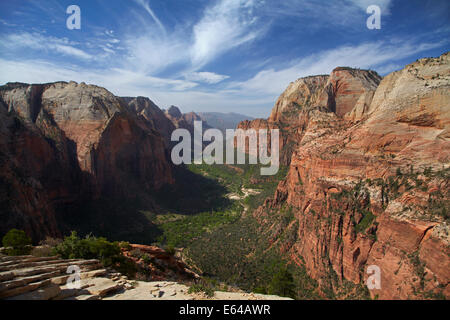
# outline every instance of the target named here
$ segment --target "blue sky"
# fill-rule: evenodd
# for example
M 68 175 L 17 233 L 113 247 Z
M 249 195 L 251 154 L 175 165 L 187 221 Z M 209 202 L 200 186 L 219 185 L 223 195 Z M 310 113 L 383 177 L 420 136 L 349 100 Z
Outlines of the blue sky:
M 449 50 L 450 28 L 450 2 L 446 0 L 339 0 L 332 1 L 304 0 L 44 0 L 0 0 L 0 83 L 16 81 L 34 83 L 72 80 L 100 85 L 120 96 L 148 96 L 162 108 L 177 104 L 184 112 L 195 111 L 238 112 L 257 117 L 267 117 L 277 98 L 291 81 L 304 76 L 328 73 L 338 65 L 374 69 L 383 76 L 419 58 L 439 55 Z M 370 30 L 366 27 L 367 7 L 374 4 L 381 8 L 381 30 Z M 66 29 L 67 7 L 74 4 L 81 8 L 81 30 Z

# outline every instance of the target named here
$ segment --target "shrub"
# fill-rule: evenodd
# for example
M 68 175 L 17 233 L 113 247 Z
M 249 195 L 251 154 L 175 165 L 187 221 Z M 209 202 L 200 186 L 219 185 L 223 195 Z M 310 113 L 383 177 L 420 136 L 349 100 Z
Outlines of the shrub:
M 63 240 L 61 239 L 54 238 L 47 236 L 45 239 L 45 240 L 40 241 L 39 244 L 40 245 L 42 246 L 55 247 L 60 244 Z
M 175 255 L 176 251 L 174 247 L 175 246 L 169 245 L 168 247 L 167 245 L 166 252 L 171 255 Z
M 35 257 L 49 257 L 54 256 L 54 248 L 53 248 L 49 246 L 41 246 L 37 247 L 34 247 L 31 251 L 31 255 Z
M 252 290 L 254 293 L 259 294 L 265 294 L 263 295 L 267 294 L 267 288 L 262 286 L 258 287 L 257 287 Z
M 121 249 L 128 250 L 128 251 L 132 249 L 132 248 L 129 242 L 128 242 L 123 241 L 119 243 L 119 246 Z
M 130 254 L 132 257 L 137 259 L 141 259 L 144 254 L 144 252 L 142 250 L 138 249 L 132 249 L 130 252 Z
M 356 233 L 364 232 L 368 227 L 372 225 L 373 222 L 376 218 L 376 216 L 372 214 L 373 213 L 367 210 L 364 210 L 362 211 L 363 217 L 359 223 L 355 226 L 355 229 Z
M 2 239 L 3 246 L 7 248 L 6 253 L 11 256 L 22 255 L 26 255 L 30 253 L 31 249 L 31 240 L 26 234 L 23 230 L 11 229 Z
M 91 236 L 81 239 L 78 237 L 76 232 L 72 232 L 70 236 L 65 238 L 64 241 L 55 247 L 55 252 L 65 259 L 99 259 L 106 266 L 113 264 L 115 258 L 122 255 L 118 243 L 113 243 L 109 242 L 104 238 L 98 238 Z
M 213 297 L 214 295 L 214 290 L 212 287 L 202 284 L 194 284 L 189 288 L 188 292 L 189 294 L 194 293 L 198 293 L 202 292 L 208 297 Z
M 92 236 L 88 236 L 83 239 L 78 237 L 77 233 L 73 231 L 70 236 L 64 238 L 62 242 L 54 248 L 53 253 L 59 255 L 64 259 L 99 259 L 103 265 L 107 267 L 111 266 L 115 268 L 119 271 L 129 276 L 134 276 L 136 269 L 135 265 L 128 259 L 122 255 L 118 242 L 110 242 L 103 238 L 97 238 Z
M 292 275 L 285 267 L 281 267 L 274 275 L 268 287 L 268 293 L 272 295 L 276 295 L 284 297 L 290 297 L 296 299 L 295 286 L 294 280 Z
M 151 259 L 149 255 L 147 254 L 143 254 L 141 258 L 142 259 L 144 263 L 149 264 L 151 263 Z

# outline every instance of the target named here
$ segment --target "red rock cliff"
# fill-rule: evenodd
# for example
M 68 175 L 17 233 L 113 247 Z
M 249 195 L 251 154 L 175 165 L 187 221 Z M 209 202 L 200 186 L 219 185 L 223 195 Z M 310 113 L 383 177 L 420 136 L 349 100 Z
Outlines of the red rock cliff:
M 55 220 L 55 208 L 69 204 L 80 198 L 87 199 L 102 197 L 120 197 L 131 200 L 140 194 L 150 193 L 164 185 L 173 183 L 171 164 L 163 137 L 154 126 L 158 119 L 152 119 L 152 113 L 132 108 L 124 99 L 118 98 L 103 88 L 85 84 L 59 82 L 45 85 L 10 84 L 0 88 L 0 119 L 2 123 L 0 140 L 1 174 L 2 179 L 0 199 L 4 205 L 1 209 L 2 217 L 1 234 L 13 227 L 25 228 L 35 240 L 47 235 L 55 236 L 59 234 Z
M 297 226 L 295 240 L 283 243 L 283 250 L 293 263 L 304 264 L 312 277 L 318 280 L 324 291 L 331 289 L 337 295 L 347 282 L 363 285 L 368 276 L 366 272 L 368 266 L 375 265 L 381 269 L 381 290 L 371 290 L 370 295 L 384 299 L 433 298 L 450 296 L 449 206 L 450 122 L 450 54 L 437 58 L 420 60 L 384 78 L 378 86 L 379 77 L 372 72 L 337 68 L 329 78 L 323 76 L 303 79 L 292 84 L 279 99 L 267 123 L 275 123 L 282 129 L 283 141 L 295 140 L 292 152 L 285 150 L 284 156 L 289 166 L 289 174 L 279 185 L 273 198 L 269 199 L 253 214 L 262 224 L 275 230 L 279 228 L 270 217 L 288 206 L 294 211 L 297 224 L 291 223 L 288 227 Z M 272 242 L 286 242 L 275 232 Z M 258 125 L 267 126 L 261 120 Z M 253 126 L 246 123 L 241 126 Z

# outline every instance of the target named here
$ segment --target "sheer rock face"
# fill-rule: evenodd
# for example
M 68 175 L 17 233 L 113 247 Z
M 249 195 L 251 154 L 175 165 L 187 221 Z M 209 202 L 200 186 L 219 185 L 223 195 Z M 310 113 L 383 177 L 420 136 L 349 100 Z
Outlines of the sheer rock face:
M 162 135 L 167 146 L 170 146 L 170 141 L 171 135 L 175 127 L 173 123 L 168 119 L 163 111 L 155 104 L 148 98 L 143 97 L 132 98 L 126 97 L 122 99 L 128 104 L 128 108 L 133 112 L 141 116 L 148 121 L 152 129 L 158 132 Z
M 280 183 L 273 198 L 268 199 L 254 214 L 262 223 L 271 225 L 271 215 L 286 205 L 292 207 L 298 222 L 297 240 L 283 247 L 294 263 L 305 264 L 311 276 L 319 281 L 322 287 L 330 288 L 329 274 L 334 272 L 341 286 L 344 280 L 363 285 L 369 276 L 366 272 L 369 265 L 379 266 L 381 273 L 381 290 L 371 290 L 371 296 L 386 299 L 449 297 L 450 263 L 448 208 L 450 203 L 449 184 L 450 143 L 449 135 L 450 107 L 450 61 L 448 53 L 436 59 L 423 59 L 385 77 L 374 93 L 372 84 L 359 96 L 352 92 L 349 97 L 341 98 L 339 92 L 335 97 L 336 113 L 330 108 L 312 108 L 302 122 L 302 132 L 291 155 L 289 172 L 285 180 Z M 278 102 L 269 121 L 284 127 L 282 108 Z M 302 109 L 291 118 L 304 117 Z M 340 286 L 335 282 L 331 287 L 336 293 Z M 365 103 L 364 109 L 360 107 L 362 99 Z M 341 104 L 345 105 L 337 115 Z M 274 238 L 273 242 L 282 240 Z
M 175 106 L 171 106 L 165 113 L 166 117 L 171 121 L 175 128 L 186 129 L 192 134 L 194 133 L 194 121 L 201 121 L 202 123 L 203 131 L 210 128 L 206 122 L 202 120 L 202 118 L 194 112 L 187 113 L 183 114 L 179 109 L 179 108 Z
M 3 221 L 0 232 L 3 233 L 13 227 L 24 227 L 34 239 L 39 239 L 46 235 L 57 235 L 55 211 L 58 206 L 69 204 L 82 197 L 93 198 L 105 196 L 120 196 L 126 198 L 134 198 L 138 192 L 149 192 L 167 183 L 173 183 L 172 170 L 163 138 L 155 129 L 154 123 L 150 122 L 136 110 L 129 108 L 124 100 L 113 95 L 105 89 L 91 85 L 59 82 L 45 85 L 8 84 L 0 88 L 0 93 L 2 130 L 1 141 L 2 189 L 1 200 L 8 206 L 2 206 L 2 215 L 8 216 Z M 152 114 L 143 112 L 149 119 Z
M 329 75 L 323 75 L 301 78 L 291 83 L 278 99 L 268 120 L 257 119 L 249 122 L 245 121 L 237 126 L 241 129 L 280 129 L 280 164 L 289 165 L 292 154 L 304 137 L 305 133 L 313 134 L 312 130 L 308 130 L 308 126 L 316 122 L 323 122 L 323 128 L 327 129 L 326 121 L 331 117 L 345 118 L 354 121 L 360 120 L 367 111 L 374 93 L 381 79 L 375 71 L 360 70 L 345 68 L 337 68 Z
M 173 124 L 174 129 L 185 129 L 190 133 L 192 150 L 196 147 L 195 134 L 202 138 L 205 131 L 211 128 L 201 117 L 194 112 L 187 113 L 183 114 L 177 106 L 172 106 L 167 110 L 165 111 L 165 115 L 169 121 Z M 202 122 L 201 132 L 195 129 L 194 122 L 198 121 Z M 201 148 L 205 147 L 209 142 L 202 140 Z M 178 142 L 171 142 L 171 146 L 175 145 Z M 170 134 L 171 136 L 172 132 L 171 130 Z
M 365 110 L 371 102 L 371 98 L 382 78 L 377 73 L 373 71 L 357 70 L 349 68 L 336 68 L 331 74 L 328 84 L 329 88 L 328 91 L 331 93 L 328 101 L 329 109 L 334 112 L 340 117 L 342 117 L 356 108 L 355 113 L 355 118 L 364 113 Z

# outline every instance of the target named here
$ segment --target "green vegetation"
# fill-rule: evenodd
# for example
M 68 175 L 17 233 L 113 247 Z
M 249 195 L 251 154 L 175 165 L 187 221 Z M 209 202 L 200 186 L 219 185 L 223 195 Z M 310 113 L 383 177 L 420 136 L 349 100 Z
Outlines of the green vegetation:
M 355 227 L 355 231 L 358 233 L 363 232 L 368 229 L 369 225 L 370 227 L 374 221 L 376 217 L 370 211 L 366 210 L 362 210 L 363 217 L 360 221 Z
M 240 216 L 240 208 L 236 207 L 224 212 L 204 212 L 196 215 L 182 216 L 175 220 L 159 224 L 163 232 L 163 233 L 158 239 L 158 243 L 162 245 L 166 244 L 171 247 L 184 247 L 191 241 L 199 237 L 206 232 L 212 232 L 219 226 L 236 221 Z
M 208 276 L 213 277 L 232 286 L 238 287 L 244 290 L 262 293 L 273 293 L 286 287 L 287 296 L 303 299 L 313 299 L 318 297 L 317 290 L 317 283 L 308 276 L 304 266 L 290 265 L 283 259 L 279 245 L 270 247 L 270 239 L 276 235 L 262 226 L 252 217 L 244 217 L 236 222 L 220 227 L 213 233 L 205 235 L 201 238 L 194 241 L 188 246 L 185 255 L 190 264 L 197 267 L 197 271 Z M 299 226 L 294 224 L 292 228 L 285 230 L 281 228 L 275 232 L 287 238 Z M 282 220 L 282 214 L 273 216 L 274 221 Z M 276 282 L 283 278 L 283 282 L 277 287 Z M 285 270 L 293 276 L 291 282 Z M 289 288 L 293 290 L 295 294 L 291 292 Z
M 296 298 L 296 293 L 294 280 L 293 276 L 286 267 L 282 266 L 278 270 L 274 275 L 272 279 L 267 288 L 267 293 L 272 295 L 276 295 L 284 297 L 290 297 L 294 299 Z
M 110 242 L 103 238 L 98 238 L 91 236 L 87 236 L 83 238 L 78 237 L 77 233 L 73 231 L 70 236 L 65 237 L 63 241 L 54 248 L 54 254 L 61 256 L 64 259 L 99 259 L 103 265 L 107 267 L 112 266 L 118 271 L 130 276 L 135 276 L 136 268 L 133 262 L 129 260 L 121 254 L 120 246 L 118 242 Z
M 253 210 L 260 206 L 265 199 L 273 194 L 279 181 L 287 174 L 287 167 L 281 167 L 276 176 L 260 176 L 261 165 L 222 165 L 192 164 L 187 167 L 193 175 L 202 176 L 202 181 L 206 184 L 196 193 L 206 192 L 205 199 L 216 199 L 215 204 L 207 211 L 198 211 L 192 214 L 178 213 L 174 205 L 172 211 L 153 216 L 148 212 L 144 212 L 160 230 L 161 234 L 157 238 L 157 244 L 175 247 L 186 247 L 193 241 L 213 232 L 222 226 L 238 222 L 243 212 Z M 242 200 L 231 200 L 226 197 L 226 193 L 234 194 L 236 198 Z M 255 191 L 245 196 L 245 190 Z
M 446 184 L 450 179 L 450 168 L 439 170 L 434 170 L 429 167 L 425 168 L 422 172 L 414 170 L 413 166 L 410 166 L 409 172 L 403 172 L 398 168 L 397 174 L 386 179 L 377 179 L 374 183 L 382 188 L 383 206 L 386 207 L 389 202 L 401 196 L 405 191 L 411 191 L 428 192 L 428 200 L 426 205 L 419 205 L 415 207 L 417 213 L 425 218 L 433 219 L 439 216 L 448 222 L 450 221 L 450 214 L 449 210 L 450 204 L 450 191 Z M 431 193 L 429 190 L 434 185 L 434 189 Z
M 183 253 L 186 260 L 199 273 L 243 290 L 268 294 L 272 294 L 301 299 L 315 299 L 320 298 L 317 282 L 309 277 L 303 265 L 290 264 L 282 252 L 287 252 L 297 239 L 298 223 L 295 218 L 294 209 L 287 205 L 267 213 L 270 217 L 270 226 L 261 224 L 250 213 L 262 205 L 266 198 L 273 196 L 278 184 L 287 174 L 287 168 L 282 166 L 276 176 L 260 176 L 260 165 L 191 165 L 189 169 L 208 178 L 215 179 L 231 193 L 237 196 L 233 203 L 238 213 L 235 218 L 215 226 L 214 232 L 204 232 L 185 244 L 186 248 Z M 174 224 L 193 220 L 172 216 L 167 218 L 173 228 Z M 249 193 L 248 189 L 258 191 Z M 204 287 L 197 289 L 203 291 Z M 276 245 L 272 243 L 277 240 Z
M 337 200 L 341 203 L 340 207 L 343 207 L 342 203 L 347 203 L 355 229 L 356 233 L 365 233 L 372 225 L 376 224 L 376 217 L 371 210 L 370 193 L 367 187 L 372 185 L 372 181 L 368 179 L 365 181 L 361 181 L 355 185 L 352 189 L 348 190 L 344 189 L 339 193 L 332 194 L 331 199 Z M 341 215 L 345 214 L 342 210 L 336 207 L 332 207 L 333 211 Z M 370 236 L 376 238 L 375 230 L 371 230 L 373 231 L 366 233 Z
M 214 295 L 214 291 L 211 287 L 207 287 L 201 284 L 194 284 L 189 288 L 188 292 L 189 294 L 194 293 L 203 293 L 208 297 L 213 297 Z
M 215 291 L 226 291 L 227 287 L 219 284 L 215 279 L 212 279 L 205 277 L 191 285 L 188 291 L 188 293 L 202 293 L 206 295 L 208 297 L 213 297 Z
M 30 238 L 26 234 L 23 230 L 11 229 L 2 239 L 3 246 L 7 248 L 6 253 L 11 256 L 26 255 L 30 253 L 31 249 L 31 245 L 32 243 Z

